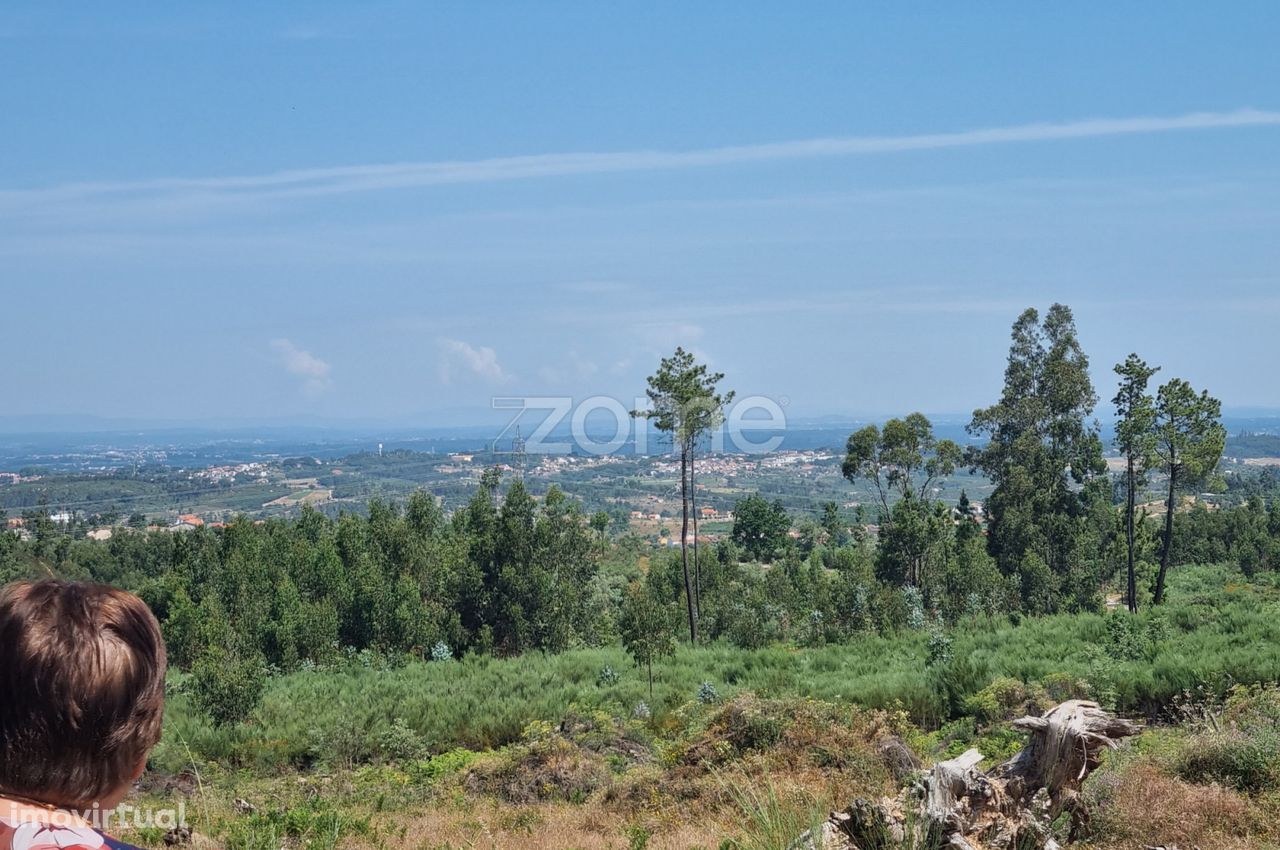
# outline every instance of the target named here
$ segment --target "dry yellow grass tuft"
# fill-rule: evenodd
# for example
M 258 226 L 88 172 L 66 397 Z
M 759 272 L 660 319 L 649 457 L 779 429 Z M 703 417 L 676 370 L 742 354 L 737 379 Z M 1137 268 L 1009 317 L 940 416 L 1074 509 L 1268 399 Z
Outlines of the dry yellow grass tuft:
M 1234 791 L 1218 785 L 1193 785 L 1173 777 L 1149 762 L 1137 762 L 1104 779 L 1110 786 L 1105 803 L 1094 814 L 1091 831 L 1098 837 L 1096 846 L 1108 848 L 1141 848 L 1152 846 L 1198 847 L 1202 850 L 1254 850 L 1280 840 L 1280 824 L 1258 803 Z
M 685 850 L 696 847 L 717 848 L 725 836 L 733 833 L 733 826 L 716 817 L 691 809 L 681 812 L 651 813 L 632 818 L 622 818 L 599 807 L 552 803 L 513 807 L 502 802 L 473 800 L 466 810 L 435 808 L 405 813 L 396 817 L 405 830 L 402 846 L 410 848 L 473 848 L 477 850 L 506 850 L 515 846 L 525 850 L 562 850 L 567 847 L 582 850 L 624 850 L 631 846 L 643 846 L 648 850 Z

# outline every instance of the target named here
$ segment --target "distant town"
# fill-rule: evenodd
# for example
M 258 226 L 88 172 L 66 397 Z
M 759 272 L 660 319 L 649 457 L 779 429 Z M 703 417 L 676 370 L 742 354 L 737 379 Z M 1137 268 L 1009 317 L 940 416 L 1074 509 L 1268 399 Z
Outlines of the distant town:
M 33 516 L 99 541 L 130 530 L 189 531 L 206 525 L 215 529 L 241 515 L 257 521 L 295 516 L 306 508 L 329 514 L 364 511 L 369 499 L 403 500 L 418 489 L 432 493 L 447 511 L 462 505 L 488 469 L 497 468 L 506 480 L 521 478 L 536 497 L 555 485 L 578 501 L 585 512 L 606 511 L 612 534 L 631 534 L 656 546 L 678 546 L 680 525 L 679 460 L 671 455 L 528 454 L 491 444 L 488 449 L 444 452 L 378 448 L 326 459 L 305 455 L 181 467 L 163 462 L 172 454 L 183 455 L 183 449 L 103 450 L 92 468 L 69 468 L 65 456 L 47 467 L 31 462 L 17 470 L 0 471 L 0 505 L 6 528 L 26 537 Z M 753 493 L 781 503 L 793 518 L 795 536 L 806 519 L 817 518 L 826 503 L 836 503 L 847 524 L 873 536 L 877 533 L 878 501 L 864 480 L 852 484 L 841 475 L 843 452 L 835 448 L 784 449 L 761 455 L 734 453 L 707 454 L 697 459 L 694 520 L 699 541 L 717 542 L 733 527 L 735 503 Z M 1280 438 L 1251 434 L 1232 437 L 1222 468 L 1256 472 L 1280 466 Z M 933 496 L 954 506 L 965 494 L 971 514 L 981 521 L 989 483 L 985 479 L 962 469 L 933 485 Z M 1205 493 L 1185 499 L 1214 505 L 1215 494 Z M 1112 456 L 1107 462 L 1113 474 L 1121 471 L 1122 461 Z M 1155 497 L 1146 505 L 1152 513 L 1160 508 Z

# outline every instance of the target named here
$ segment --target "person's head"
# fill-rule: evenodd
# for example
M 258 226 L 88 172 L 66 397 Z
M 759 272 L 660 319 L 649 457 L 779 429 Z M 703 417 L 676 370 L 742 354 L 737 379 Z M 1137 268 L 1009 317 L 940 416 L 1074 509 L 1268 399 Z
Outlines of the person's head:
M 115 806 L 142 772 L 148 752 L 160 740 L 166 656 L 158 623 L 146 605 L 133 594 L 91 583 L 43 580 L 16 583 L 0 588 L 0 793 L 67 807 Z

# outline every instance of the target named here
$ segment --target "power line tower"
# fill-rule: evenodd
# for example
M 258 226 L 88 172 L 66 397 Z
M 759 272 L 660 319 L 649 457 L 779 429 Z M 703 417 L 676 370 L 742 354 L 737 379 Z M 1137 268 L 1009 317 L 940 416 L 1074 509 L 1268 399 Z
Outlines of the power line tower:
M 492 450 L 495 462 L 504 457 L 508 459 L 508 463 L 516 480 L 523 481 L 526 473 L 527 463 L 526 441 L 521 435 L 518 423 L 515 427 L 515 432 L 511 442 L 511 450 L 498 450 L 498 440 L 494 440 Z

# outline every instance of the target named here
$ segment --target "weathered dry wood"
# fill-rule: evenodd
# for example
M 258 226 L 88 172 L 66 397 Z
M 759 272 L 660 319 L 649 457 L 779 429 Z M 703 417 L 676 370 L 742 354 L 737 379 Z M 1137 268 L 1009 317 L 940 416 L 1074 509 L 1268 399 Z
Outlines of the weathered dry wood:
M 1014 727 L 1030 734 L 1027 746 L 1011 759 L 992 771 L 993 778 L 1005 780 L 1005 790 L 1023 806 L 1042 788 L 1049 792 L 1051 817 L 1056 817 L 1075 797 L 1084 778 L 1099 765 L 1102 751 L 1115 748 L 1124 738 L 1138 734 L 1140 724 L 1110 715 L 1096 703 L 1082 700 L 1072 700 L 1054 707 L 1040 717 L 1025 717 L 1013 722 Z
M 938 763 L 922 773 L 897 797 L 874 802 L 860 798 L 843 811 L 833 813 L 816 833 L 807 832 L 792 844 L 791 850 L 888 850 L 906 843 L 919 850 L 1060 850 L 1049 826 L 1063 811 L 1075 812 L 1081 783 L 1100 762 L 1101 753 L 1140 731 L 1139 724 L 1112 716 L 1092 701 L 1072 700 L 1058 705 L 1039 717 L 1023 717 L 1012 724 L 1028 734 L 1028 744 L 1015 756 L 987 773 L 978 769 L 983 754 L 973 748 L 957 758 Z

